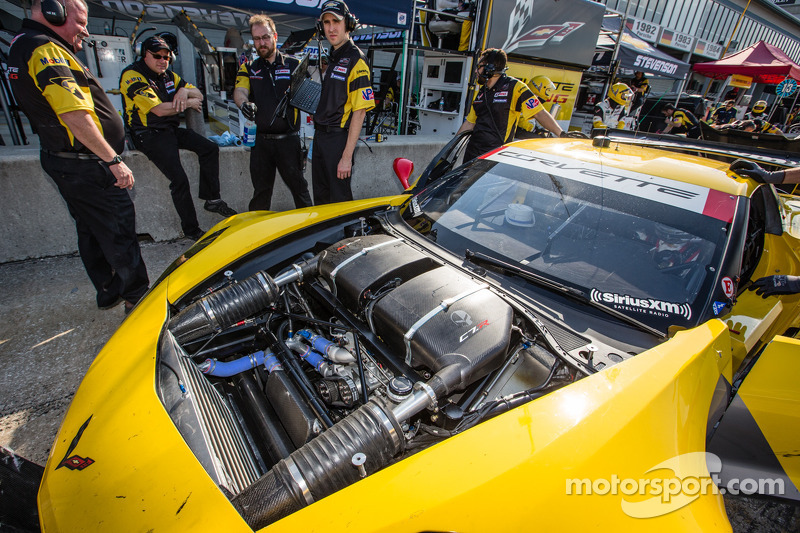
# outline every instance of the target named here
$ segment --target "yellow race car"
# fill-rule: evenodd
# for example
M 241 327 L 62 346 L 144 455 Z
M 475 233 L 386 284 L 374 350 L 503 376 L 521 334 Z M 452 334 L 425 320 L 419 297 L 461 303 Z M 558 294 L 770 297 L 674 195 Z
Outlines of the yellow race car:
M 723 493 L 766 494 L 797 500 L 800 477 L 798 294 L 760 294 L 747 288 L 765 275 L 799 275 L 800 199 L 733 173 L 726 161 L 660 149 L 635 140 L 544 139 L 515 142 L 458 167 L 453 164 L 465 139 L 457 137 L 403 195 L 276 213 L 244 213 L 221 222 L 167 270 L 99 354 L 75 396 L 50 453 L 38 499 L 41 527 L 46 533 L 68 531 L 359 531 L 420 532 L 425 531 L 730 530 Z M 787 156 L 749 154 L 752 160 L 781 165 L 797 164 Z

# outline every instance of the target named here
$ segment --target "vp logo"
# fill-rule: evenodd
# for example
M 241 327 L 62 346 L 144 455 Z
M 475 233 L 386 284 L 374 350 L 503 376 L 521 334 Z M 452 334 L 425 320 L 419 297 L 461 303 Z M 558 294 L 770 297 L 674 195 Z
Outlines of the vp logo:
M 471 316 L 466 312 L 461 310 L 457 310 L 450 315 L 451 320 L 455 325 L 463 327 L 467 327 L 471 326 L 473 322 Z

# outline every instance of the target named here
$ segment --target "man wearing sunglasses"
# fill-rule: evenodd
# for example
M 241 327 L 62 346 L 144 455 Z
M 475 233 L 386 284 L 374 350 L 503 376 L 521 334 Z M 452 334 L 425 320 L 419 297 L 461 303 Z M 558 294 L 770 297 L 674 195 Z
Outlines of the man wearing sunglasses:
M 186 237 L 197 241 L 205 232 L 200 229 L 191 193 L 188 177 L 180 162 L 179 149 L 187 149 L 197 153 L 199 160 L 199 198 L 205 200 L 204 209 L 226 217 L 237 214 L 220 197 L 219 168 L 219 149 L 217 145 L 194 131 L 179 127 L 179 114 L 191 108 L 201 112 L 203 96 L 199 90 L 168 69 L 171 59 L 172 51 L 163 36 L 158 35 L 147 38 L 142 44 L 140 58 L 121 73 L 120 88 L 124 103 L 124 118 L 136 148 L 144 153 L 169 180 L 172 200 L 180 219 L 182 231 Z

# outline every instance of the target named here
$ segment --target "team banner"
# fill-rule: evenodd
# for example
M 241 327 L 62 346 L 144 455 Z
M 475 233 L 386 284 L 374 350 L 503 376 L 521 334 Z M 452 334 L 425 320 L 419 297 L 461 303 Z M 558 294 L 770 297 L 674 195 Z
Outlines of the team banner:
M 558 104 L 560 108 L 558 115 L 553 117 L 558 121 L 570 121 L 575 105 L 583 72 L 559 68 L 530 65 L 511 61 L 508 66 L 508 74 L 523 81 L 530 87 L 530 81 L 536 76 L 546 76 L 555 84 L 556 90 L 547 101 L 543 102 L 545 108 L 550 111 L 553 104 Z
M 641 71 L 659 77 L 664 77 L 676 79 L 683 79 L 690 69 L 689 64 L 673 58 L 667 54 L 656 49 L 627 31 L 623 31 L 622 44 L 619 49 L 618 58 L 622 67 L 634 71 Z
M 510 54 L 536 59 L 549 60 L 586 67 L 591 64 L 605 9 L 604 4 L 583 0 L 538 1 L 524 0 L 495 0 L 492 5 L 488 29 L 487 47 L 501 48 Z

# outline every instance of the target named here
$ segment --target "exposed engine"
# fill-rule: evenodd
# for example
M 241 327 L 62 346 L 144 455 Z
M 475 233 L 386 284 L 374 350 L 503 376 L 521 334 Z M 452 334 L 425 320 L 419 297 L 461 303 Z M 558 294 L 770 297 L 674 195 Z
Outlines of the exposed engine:
M 295 260 L 289 267 L 271 274 L 264 269 L 238 282 L 229 277 L 196 298 L 170 320 L 160 355 L 165 367 L 160 374 L 161 397 L 182 434 L 213 478 L 228 492 L 233 504 L 252 528 L 259 529 L 343 488 L 419 450 L 576 379 L 581 372 L 560 355 L 539 327 L 485 282 L 429 256 L 415 246 L 391 235 L 362 233 Z M 240 473 L 220 455 L 232 445 L 214 444 L 227 431 L 255 467 L 254 473 Z M 212 416 L 196 406 L 203 395 L 210 397 Z

